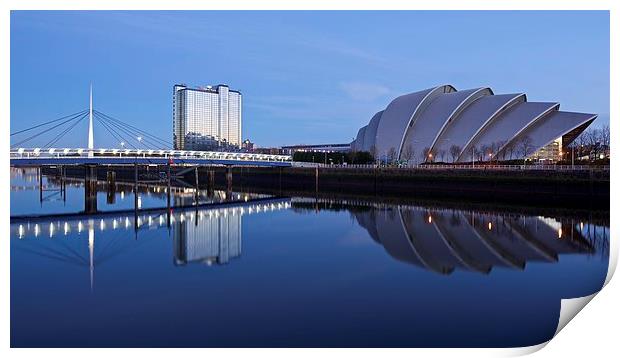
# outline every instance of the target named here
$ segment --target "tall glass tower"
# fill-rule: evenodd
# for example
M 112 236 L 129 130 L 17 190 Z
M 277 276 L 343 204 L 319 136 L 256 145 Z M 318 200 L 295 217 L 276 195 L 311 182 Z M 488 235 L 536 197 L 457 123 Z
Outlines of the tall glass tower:
M 173 85 L 173 137 L 174 149 L 181 150 L 212 150 L 220 148 L 224 149 L 233 147 L 240 148 L 242 144 L 242 96 L 239 91 L 231 90 L 225 85 L 191 88 L 184 85 Z

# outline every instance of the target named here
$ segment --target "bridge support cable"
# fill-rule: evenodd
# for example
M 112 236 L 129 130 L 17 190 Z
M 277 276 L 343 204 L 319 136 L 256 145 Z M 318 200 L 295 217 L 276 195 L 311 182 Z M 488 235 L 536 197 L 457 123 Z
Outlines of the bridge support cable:
M 18 131 L 10 134 L 11 137 L 15 135 L 19 134 L 38 128 L 42 127 L 49 124 L 54 123 L 67 118 L 81 115 L 88 112 L 88 110 L 83 110 L 79 112 L 78 112 L 58 118 L 47 122 L 36 125 L 32 127 L 21 130 Z
M 150 145 L 152 149 L 161 147 L 161 145 L 154 143 L 145 137 L 141 133 L 130 129 L 103 117 L 99 115 L 99 120 L 101 120 L 111 127 L 115 127 L 115 128 L 129 136 L 133 141 L 138 143 L 137 147 L 141 147 L 145 149 L 149 149 L 146 144 Z
M 132 148 L 137 149 L 146 148 L 145 144 L 141 142 L 138 138 L 140 136 L 133 133 L 127 129 L 115 123 L 110 121 L 101 115 L 95 114 L 96 117 L 100 122 L 105 124 L 109 128 L 122 137 L 123 141 L 130 145 Z
M 126 123 L 106 114 L 99 111 L 94 111 L 98 114 L 103 117 L 107 120 L 116 124 L 122 127 L 135 134 L 139 135 L 145 139 L 150 139 L 150 142 L 154 142 L 158 146 L 163 146 L 167 148 L 172 148 L 172 143 L 168 141 L 156 136 L 141 129 L 132 125 Z
M 51 127 L 41 131 L 14 144 L 10 147 L 13 148 L 17 147 L 34 139 L 42 135 L 50 133 L 53 130 L 59 127 L 77 119 L 78 119 L 86 113 L 89 111 L 82 111 L 84 112 L 79 112 L 79 113 L 70 117 L 70 118 L 63 121 L 62 122 Z
M 132 139 L 136 139 L 141 146 L 148 149 L 147 143 L 152 149 L 159 148 L 168 149 L 169 147 L 168 145 L 156 142 L 152 140 L 142 132 L 132 129 L 128 127 L 125 127 L 118 123 L 106 119 L 107 123 L 121 130 L 131 137 Z M 138 137 L 141 140 L 137 140 Z
M 45 148 L 50 148 L 54 145 L 78 124 L 82 121 L 87 117 L 87 113 L 85 113 L 78 119 L 67 128 L 65 129 L 61 132 L 55 137 L 42 147 Z
M 107 123 L 102 119 L 95 113 L 94 118 L 98 120 L 101 125 L 117 140 L 119 144 L 123 145 L 123 143 L 125 143 L 133 149 L 138 149 L 134 146 L 132 142 L 128 140 L 120 133 L 114 128 Z
M 134 131 L 134 132 L 138 133 L 144 137 L 147 137 L 154 141 L 158 143 L 158 145 L 162 145 L 166 147 L 172 147 L 172 143 L 168 141 L 147 132 L 142 130 L 139 128 L 132 125 L 126 123 L 104 113 L 96 111 L 101 115 L 107 118 L 107 119 Z

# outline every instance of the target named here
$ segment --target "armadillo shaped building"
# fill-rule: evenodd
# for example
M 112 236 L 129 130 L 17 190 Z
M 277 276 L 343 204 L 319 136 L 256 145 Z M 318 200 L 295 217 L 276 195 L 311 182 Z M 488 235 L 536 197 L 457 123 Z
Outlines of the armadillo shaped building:
M 504 94 L 494 94 L 490 88 L 477 88 L 457 91 L 452 85 L 444 85 L 396 97 L 384 110 L 375 114 L 367 125 L 360 129 L 355 140 L 351 144 L 352 150 L 373 152 L 376 158 L 406 159 L 421 162 L 426 161 L 439 153 L 444 154 L 450 150 L 454 162 L 463 162 L 477 158 L 483 147 L 486 152 L 479 158 L 490 159 L 516 159 L 526 157 L 560 138 L 564 147 L 575 139 L 598 115 L 592 114 L 559 111 L 560 104 L 553 102 L 529 102 L 524 93 Z

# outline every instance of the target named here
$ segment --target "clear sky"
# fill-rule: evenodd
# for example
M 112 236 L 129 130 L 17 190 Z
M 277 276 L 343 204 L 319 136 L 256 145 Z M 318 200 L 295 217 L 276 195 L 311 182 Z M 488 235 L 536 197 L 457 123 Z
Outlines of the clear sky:
M 172 84 L 205 85 L 223 83 L 243 93 L 243 136 L 264 147 L 304 143 L 341 143 L 351 141 L 360 127 L 398 95 L 442 84 L 453 84 L 457 89 L 490 86 L 496 94 L 526 92 L 529 101 L 558 101 L 562 110 L 599 113 L 595 126 L 609 123 L 609 13 L 605 11 L 498 12 L 494 11 L 306 12 L 103 12 L 19 12 L 11 14 L 11 132 L 87 108 L 89 83 L 93 82 L 95 109 L 168 139 L 172 136 Z M 86 145 L 86 126 L 76 128 L 64 145 Z M 117 146 L 101 126 L 95 126 L 96 147 Z

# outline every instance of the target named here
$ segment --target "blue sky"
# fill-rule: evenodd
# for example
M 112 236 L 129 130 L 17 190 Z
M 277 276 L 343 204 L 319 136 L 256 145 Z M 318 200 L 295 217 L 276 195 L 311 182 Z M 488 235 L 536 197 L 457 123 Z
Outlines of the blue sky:
M 453 84 L 457 89 L 490 86 L 496 94 L 526 92 L 530 101 L 559 101 L 563 110 L 598 113 L 597 125 L 609 123 L 609 13 L 605 11 L 499 12 L 495 11 L 305 12 L 195 12 L 77 12 L 20 12 L 11 14 L 11 132 L 87 108 L 89 83 L 93 83 L 96 109 L 167 139 L 171 138 L 172 84 L 203 85 L 225 83 L 244 94 L 243 135 L 261 146 L 277 146 L 290 144 L 349 142 L 374 113 L 382 109 L 396 96 L 441 84 Z M 63 145 L 86 145 L 86 125 L 75 129 Z M 116 146 L 102 127 L 96 125 L 96 146 Z

